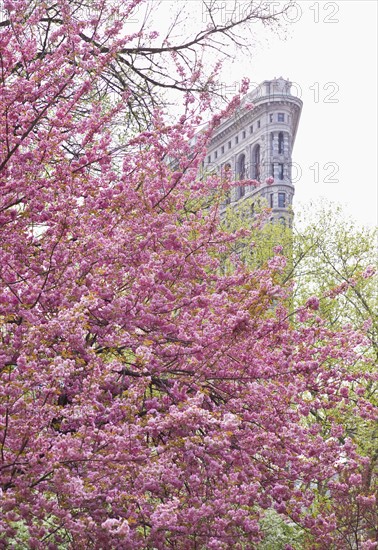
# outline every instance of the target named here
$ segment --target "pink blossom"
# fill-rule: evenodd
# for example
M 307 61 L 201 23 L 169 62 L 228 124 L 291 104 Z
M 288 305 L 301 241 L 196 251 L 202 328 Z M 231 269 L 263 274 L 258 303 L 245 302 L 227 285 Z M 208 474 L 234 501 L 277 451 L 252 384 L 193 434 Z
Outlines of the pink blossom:
M 349 478 L 350 483 L 353 485 L 360 485 L 362 480 L 362 478 L 361 474 L 351 474 Z
M 317 310 L 319 309 L 319 299 L 315 296 L 311 296 L 306 302 L 306 306 L 308 309 Z
M 364 271 L 362 274 L 362 277 L 366 279 L 369 278 L 373 277 L 376 272 L 376 268 L 372 265 L 369 265 Z

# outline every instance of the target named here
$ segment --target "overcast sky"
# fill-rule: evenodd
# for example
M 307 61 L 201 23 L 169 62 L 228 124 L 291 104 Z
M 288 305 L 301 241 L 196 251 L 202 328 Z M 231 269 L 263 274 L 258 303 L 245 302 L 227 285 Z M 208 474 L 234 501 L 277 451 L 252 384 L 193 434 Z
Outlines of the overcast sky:
M 336 2 L 303 0 L 295 3 L 295 7 L 286 16 L 287 30 L 286 39 L 270 32 L 260 31 L 261 40 L 249 62 L 245 59 L 237 59 L 222 72 L 230 82 L 239 80 L 241 75 L 246 75 L 255 83 L 275 77 L 287 77 L 295 83 L 293 90 L 304 102 L 292 159 L 300 166 L 301 175 L 295 183 L 296 191 L 295 204 L 322 197 L 343 203 L 347 212 L 363 224 L 378 225 L 377 156 L 377 1 L 345 0 Z
M 252 36 L 257 42 L 249 56 L 240 51 L 234 61 L 225 63 L 220 79 L 228 87 L 231 99 L 244 75 L 257 85 L 264 80 L 282 76 L 294 82 L 293 92 L 301 98 L 304 104 L 293 153 L 293 160 L 300 168 L 298 177 L 295 182 L 296 191 L 294 206 L 322 197 L 342 203 L 347 211 L 360 223 L 372 226 L 378 225 L 377 150 L 377 0 L 297 0 L 284 19 L 284 32 L 272 32 L 256 24 Z M 204 18 L 201 0 L 164 0 L 161 11 L 155 14 L 154 27 L 163 34 L 177 6 L 183 7 L 187 15 L 180 22 L 189 33 L 203 28 Z M 217 10 L 216 18 L 225 18 L 236 4 L 241 12 L 249 0 L 209 0 Z M 287 4 L 287 0 L 267 0 L 272 10 L 278 10 Z

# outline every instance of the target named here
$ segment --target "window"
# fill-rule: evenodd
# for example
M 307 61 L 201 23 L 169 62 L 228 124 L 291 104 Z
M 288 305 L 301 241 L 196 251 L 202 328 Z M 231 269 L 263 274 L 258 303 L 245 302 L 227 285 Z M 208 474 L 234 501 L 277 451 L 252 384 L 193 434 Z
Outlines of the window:
M 245 194 L 245 186 L 240 186 L 239 189 L 239 198 L 243 197 Z
M 260 145 L 258 144 L 254 147 L 252 155 L 252 164 L 253 170 L 252 177 L 258 181 L 260 180 Z
M 283 113 L 278 113 L 278 122 L 284 122 L 285 120 L 285 114 Z
M 211 155 L 209 155 L 207 159 L 208 163 L 212 162 L 211 161 Z
M 281 162 L 279 165 L 279 179 L 282 180 L 284 179 L 284 166 Z
M 221 148 L 221 154 L 224 154 L 225 150 L 225 148 L 223 145 Z
M 237 177 L 240 179 L 245 179 L 246 175 L 245 164 L 245 155 L 243 154 L 241 154 L 238 159 L 237 166 Z
M 278 195 L 278 207 L 281 208 L 285 208 L 286 206 L 286 194 L 282 192 L 279 192 Z
M 215 151 L 214 156 L 214 157 L 216 160 L 218 155 L 217 151 Z
M 274 179 L 274 163 L 272 163 L 271 166 L 271 175 Z
M 284 152 L 284 136 L 283 132 L 279 132 L 278 139 L 278 152 L 279 154 L 283 154 Z
M 228 149 L 232 149 L 231 148 L 232 145 L 230 140 L 228 143 Z
M 237 135 L 235 138 L 235 144 L 238 144 L 239 139 Z
M 257 128 L 260 128 L 261 126 L 261 124 L 260 119 L 257 123 Z
M 271 123 L 273 122 L 273 114 L 270 114 L 269 117 L 270 124 Z
M 245 139 L 246 137 L 246 131 L 243 131 L 242 134 L 242 138 Z
M 222 170 L 223 174 L 222 175 L 226 177 L 227 177 L 228 173 L 229 175 L 231 171 L 231 165 L 230 163 L 226 163 L 223 167 Z M 225 205 L 230 204 L 231 202 L 231 196 L 229 191 L 226 195 L 225 201 Z
M 253 125 L 251 125 L 250 128 L 250 133 L 253 133 Z
M 273 208 L 274 200 L 274 195 L 272 192 L 270 195 L 270 208 Z

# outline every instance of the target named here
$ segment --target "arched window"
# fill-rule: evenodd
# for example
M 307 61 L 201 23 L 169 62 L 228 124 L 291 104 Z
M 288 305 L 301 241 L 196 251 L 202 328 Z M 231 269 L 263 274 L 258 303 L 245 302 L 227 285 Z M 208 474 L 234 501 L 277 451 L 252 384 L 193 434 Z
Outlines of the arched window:
M 241 154 L 238 159 L 237 166 L 237 179 L 243 180 L 246 176 L 246 170 L 245 155 L 243 154 Z
M 260 145 L 258 144 L 257 143 L 253 149 L 252 156 L 252 164 L 253 170 L 252 179 L 260 180 Z
M 226 163 L 223 167 L 222 169 L 222 173 L 223 177 L 228 178 L 231 176 L 231 165 L 230 163 Z M 230 204 L 231 200 L 230 193 L 229 191 L 226 196 L 225 203 L 226 204 Z
M 271 132 L 270 137 L 270 146 L 271 152 L 273 155 L 274 151 L 274 132 Z
M 246 178 L 246 169 L 245 154 L 242 153 L 238 158 L 237 163 L 236 179 L 243 180 Z M 243 186 L 239 186 L 237 190 L 237 198 L 239 199 L 245 195 L 245 187 Z
M 283 132 L 279 132 L 278 137 L 278 152 L 279 154 L 283 154 L 284 152 L 284 136 Z

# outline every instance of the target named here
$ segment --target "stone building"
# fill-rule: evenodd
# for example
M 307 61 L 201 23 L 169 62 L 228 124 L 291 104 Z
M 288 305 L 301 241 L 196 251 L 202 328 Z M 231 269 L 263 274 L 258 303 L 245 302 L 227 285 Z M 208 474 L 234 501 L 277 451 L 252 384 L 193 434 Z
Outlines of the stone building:
M 281 78 L 265 81 L 249 93 L 236 113 L 218 127 L 209 146 L 204 164 L 205 172 L 218 171 L 216 172 L 230 171 L 235 179 L 260 181 L 259 186 L 251 185 L 241 186 L 232 189 L 227 202 L 236 206 L 248 197 L 264 197 L 268 206 L 272 209 L 272 220 L 291 225 L 292 219 L 291 206 L 294 195 L 292 153 L 302 107 L 302 101 L 291 93 L 291 82 Z M 252 103 L 253 110 L 247 106 Z

